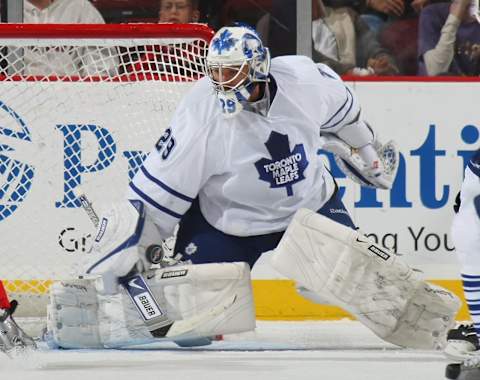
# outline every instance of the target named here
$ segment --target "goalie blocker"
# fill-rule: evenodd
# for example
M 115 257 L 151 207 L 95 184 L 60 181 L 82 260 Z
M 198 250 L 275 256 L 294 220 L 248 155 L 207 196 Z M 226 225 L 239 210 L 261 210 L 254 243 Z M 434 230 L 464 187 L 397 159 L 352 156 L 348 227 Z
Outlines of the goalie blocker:
M 161 340 L 174 341 L 180 345 L 217 335 L 249 331 L 255 329 L 255 316 L 250 279 L 250 270 L 246 263 L 211 263 L 213 264 L 181 265 L 147 271 L 144 275 L 144 279 L 160 308 L 173 323 L 163 338 L 154 338 L 131 301 L 126 289 L 122 287 L 117 294 L 106 294 L 101 292 L 103 287 L 98 280 L 81 279 L 55 283 L 50 290 L 50 302 L 47 309 L 47 341 L 51 347 L 74 348 L 118 348 L 133 345 L 153 343 Z M 144 305 L 145 310 L 154 310 L 156 305 Z M 142 285 L 136 281 L 131 286 Z M 141 302 L 150 302 L 145 299 Z
M 461 302 L 456 296 L 445 289 L 425 282 L 420 273 L 411 268 L 392 252 L 378 245 L 361 233 L 333 221 L 310 210 L 301 209 L 296 214 L 272 256 L 272 266 L 282 274 L 296 281 L 300 287 L 308 289 L 320 298 L 349 312 L 382 339 L 399 346 L 422 349 L 440 349 L 445 345 L 447 332 L 453 325 Z

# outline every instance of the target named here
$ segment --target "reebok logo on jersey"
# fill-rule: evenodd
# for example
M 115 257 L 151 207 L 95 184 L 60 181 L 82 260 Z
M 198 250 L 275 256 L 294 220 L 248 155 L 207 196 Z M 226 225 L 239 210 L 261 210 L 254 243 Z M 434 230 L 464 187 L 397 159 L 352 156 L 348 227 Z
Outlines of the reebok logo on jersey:
M 338 208 L 337 209 L 331 208 L 329 210 L 330 214 L 344 214 L 348 215 L 348 212 L 346 210 Z
M 270 188 L 286 188 L 288 196 L 293 196 L 293 184 L 301 181 L 305 179 L 304 172 L 309 163 L 306 156 L 303 144 L 299 144 L 295 145 L 294 149 L 290 151 L 290 145 L 288 135 L 284 135 L 277 132 L 272 132 L 269 138 L 265 144 L 272 159 L 263 158 L 254 163 L 259 174 L 259 179 L 270 183 Z
M 372 252 L 376 255 L 382 259 L 386 261 L 390 258 L 390 254 L 382 250 L 378 247 L 374 245 L 372 245 L 368 247 L 368 250 Z

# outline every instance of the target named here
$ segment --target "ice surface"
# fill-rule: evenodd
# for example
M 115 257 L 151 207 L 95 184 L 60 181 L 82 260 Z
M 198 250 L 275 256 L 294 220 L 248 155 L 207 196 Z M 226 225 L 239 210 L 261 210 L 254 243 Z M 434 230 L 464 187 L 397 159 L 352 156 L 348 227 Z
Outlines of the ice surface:
M 441 352 L 410 350 L 401 349 L 383 342 L 358 322 L 347 321 L 331 322 L 259 322 L 255 332 L 226 337 L 223 341 L 217 341 L 208 346 L 188 349 L 176 347 L 172 342 L 125 350 L 48 350 L 42 343 L 38 352 L 24 360 L 11 360 L 0 356 L 0 379 L 4 380 L 129 380 L 133 379 L 210 380 L 308 380 L 435 380 L 444 379 L 444 370 L 447 363 Z

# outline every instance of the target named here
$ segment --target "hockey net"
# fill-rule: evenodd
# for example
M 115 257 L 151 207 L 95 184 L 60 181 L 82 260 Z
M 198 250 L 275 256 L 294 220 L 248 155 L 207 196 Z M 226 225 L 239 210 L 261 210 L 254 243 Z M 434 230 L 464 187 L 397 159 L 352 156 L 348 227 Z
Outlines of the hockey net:
M 78 275 L 92 239 L 93 229 L 75 194 L 80 186 L 98 208 L 123 196 L 130 180 L 167 125 L 177 103 L 194 82 L 204 75 L 204 57 L 213 32 L 204 25 L 143 24 L 107 25 L 49 25 L 1 24 L 0 29 L 0 193 L 0 275 L 11 297 L 20 300 L 19 314 L 23 316 L 44 316 L 48 289 L 52 282 Z

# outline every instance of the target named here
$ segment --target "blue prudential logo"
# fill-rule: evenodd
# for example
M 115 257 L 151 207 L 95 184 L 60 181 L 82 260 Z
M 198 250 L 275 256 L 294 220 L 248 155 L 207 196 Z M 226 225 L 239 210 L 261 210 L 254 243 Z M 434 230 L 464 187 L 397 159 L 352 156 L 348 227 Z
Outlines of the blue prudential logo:
M 12 143 L 23 142 L 27 143 L 31 142 L 30 133 L 26 125 L 19 115 L 12 109 L 0 100 L 0 222 L 13 214 L 26 197 L 31 187 L 34 174 L 34 170 L 33 166 L 19 161 L 14 158 L 15 153 L 15 149 L 9 145 L 9 141 Z

